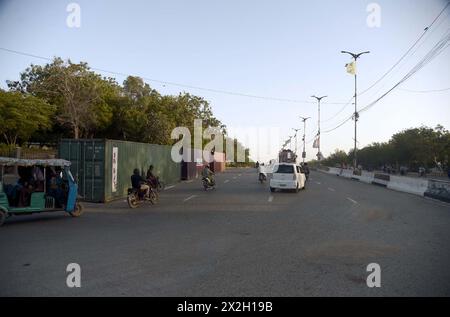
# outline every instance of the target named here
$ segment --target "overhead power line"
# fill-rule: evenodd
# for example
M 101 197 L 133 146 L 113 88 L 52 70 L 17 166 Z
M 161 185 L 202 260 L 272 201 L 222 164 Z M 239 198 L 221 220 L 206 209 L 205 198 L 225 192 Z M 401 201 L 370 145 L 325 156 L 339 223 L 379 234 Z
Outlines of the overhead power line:
M 450 86 L 449 88 L 440 89 L 430 90 L 415 90 L 407 89 L 399 87 L 398 89 L 403 91 L 417 93 L 428 93 L 441 92 L 448 91 L 450 90 Z
M 144 80 L 157 83 L 164 85 L 174 86 L 178 87 L 210 92 L 235 96 L 274 101 L 283 102 L 295 103 L 310 104 L 315 104 L 315 102 L 306 100 L 299 100 L 266 96 L 262 96 L 224 90 L 203 87 L 179 83 L 151 78 L 147 77 L 139 76 Z M 48 61 L 52 61 L 53 59 L 46 57 L 1 47 L 0 46 L 0 50 L 11 53 L 19 55 L 26 56 L 34 58 Z M 114 75 L 119 76 L 126 77 L 130 75 L 128 74 L 95 67 L 90 67 L 90 69 L 97 71 Z M 343 102 L 324 102 L 327 104 L 346 104 Z
M 415 74 L 428 64 L 438 56 L 448 47 L 447 45 L 450 40 L 450 34 L 449 29 L 447 32 L 430 51 L 426 54 L 424 58 L 415 65 L 404 77 L 391 88 L 378 98 L 374 101 L 364 107 L 359 111 L 360 113 L 366 111 L 372 107 L 391 92 L 396 88 L 406 81 Z
M 443 52 L 449 46 L 448 44 L 450 40 L 450 33 L 448 29 L 447 32 L 434 46 L 404 77 L 392 87 L 374 101 L 365 106 L 358 112 L 360 113 L 368 110 L 374 106 L 396 88 L 406 81 L 428 64 Z M 338 125 L 333 128 L 328 130 L 322 131 L 322 133 L 328 133 L 333 131 L 341 127 L 347 122 L 353 118 L 353 115 L 351 115 Z
M 332 120 L 345 110 L 347 107 L 347 106 L 351 104 L 354 98 L 353 95 L 348 102 L 346 102 L 342 108 L 332 116 L 329 118 L 325 120 L 322 120 L 322 122 L 328 122 Z
M 430 28 L 434 25 L 448 7 L 450 3 L 449 1 L 440 12 L 434 19 L 429 26 L 425 28 L 421 35 L 419 37 L 406 52 L 400 58 L 394 65 L 389 68 L 389 70 L 370 86 L 357 95 L 361 96 L 363 94 L 378 84 L 382 80 L 409 54 L 417 45 L 420 41 L 426 34 Z M 352 96 L 348 102 L 344 104 L 342 108 L 332 116 L 327 119 L 321 121 L 323 122 L 328 122 L 334 119 L 346 109 L 352 102 L 354 97 Z M 410 90 L 410 92 L 422 92 L 420 93 L 437 92 L 450 90 L 450 88 L 440 90 L 418 91 L 414 91 Z M 329 133 L 337 128 L 332 129 L 328 130 Z M 407 91 L 406 89 L 399 88 L 399 89 Z M 344 124 L 339 124 L 338 127 L 342 126 Z M 344 122 L 344 123 L 348 121 L 348 117 Z M 416 52 L 414 50 L 413 54 Z M 326 133 L 328 131 L 323 131 Z
M 425 35 L 428 31 L 435 23 L 440 17 L 450 4 L 450 2 L 447 2 L 447 3 L 437 16 L 435 18 L 429 26 L 425 28 L 421 35 L 419 37 L 406 52 L 402 55 L 398 61 L 385 72 L 382 76 L 366 89 L 359 93 L 359 95 L 362 95 L 368 91 L 375 86 L 382 80 L 400 63 L 413 49 L 420 41 Z

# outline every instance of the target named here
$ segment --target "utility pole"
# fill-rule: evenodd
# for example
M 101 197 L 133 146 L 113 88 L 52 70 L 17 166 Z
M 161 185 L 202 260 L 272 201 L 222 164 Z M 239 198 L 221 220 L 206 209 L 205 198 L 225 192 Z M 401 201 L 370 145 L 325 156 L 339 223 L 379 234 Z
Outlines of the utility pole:
M 297 129 L 293 128 L 294 132 L 295 130 L 295 136 L 294 134 L 295 140 L 295 151 L 294 151 L 297 156 L 297 147 L 298 149 L 297 144 L 297 137 L 298 131 L 301 129 Z
M 354 103 L 355 107 L 354 116 L 355 123 L 354 130 L 354 151 L 353 166 L 355 171 L 357 168 L 357 122 L 359 118 L 359 114 L 357 110 L 357 81 L 356 62 L 357 60 L 361 55 L 370 53 L 370 51 L 367 51 L 356 54 L 351 52 L 345 51 L 341 51 L 341 53 L 343 53 L 351 55 L 354 61 Z
M 298 158 L 297 153 L 298 146 L 297 143 L 297 137 L 298 131 L 301 129 L 297 129 L 293 128 L 293 129 L 295 132 L 294 139 L 295 137 L 295 148 L 294 152 L 295 158 L 295 162 L 297 162 L 297 156 Z
M 314 95 L 310 97 L 317 99 L 316 100 L 318 101 L 318 135 L 317 133 L 318 139 L 318 152 L 317 157 L 320 162 L 321 153 L 320 150 L 320 142 L 321 144 L 320 135 L 320 104 L 322 99 L 327 97 L 328 96 L 324 96 L 318 97 Z
M 306 154 L 305 145 L 306 145 L 305 141 L 306 142 L 305 138 L 306 136 L 306 120 L 307 120 L 311 117 L 300 117 L 302 120 L 304 124 L 304 128 L 303 141 L 303 150 L 302 155 L 303 163 L 305 162 Z

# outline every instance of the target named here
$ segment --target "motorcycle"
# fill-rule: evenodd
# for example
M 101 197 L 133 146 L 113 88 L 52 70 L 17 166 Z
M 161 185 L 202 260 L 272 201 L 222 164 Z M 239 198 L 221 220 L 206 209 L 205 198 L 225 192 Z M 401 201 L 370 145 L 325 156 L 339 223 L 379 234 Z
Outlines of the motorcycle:
M 158 198 L 158 196 L 154 189 L 150 186 L 149 192 L 149 196 L 147 197 L 145 196 L 145 192 L 135 188 L 128 188 L 128 192 L 127 201 L 129 207 L 133 209 L 144 203 L 149 202 L 153 205 L 157 202 Z
M 206 191 L 211 188 L 211 189 L 215 189 L 215 181 L 213 179 L 207 178 L 202 178 L 202 183 L 205 191 Z
M 260 172 L 259 175 L 259 180 L 261 184 L 265 182 L 267 179 L 267 177 L 265 173 Z

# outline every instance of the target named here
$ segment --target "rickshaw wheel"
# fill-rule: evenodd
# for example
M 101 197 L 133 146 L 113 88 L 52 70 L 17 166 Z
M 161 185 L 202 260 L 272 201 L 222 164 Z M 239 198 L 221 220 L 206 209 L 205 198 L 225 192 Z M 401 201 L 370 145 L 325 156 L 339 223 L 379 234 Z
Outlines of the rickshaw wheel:
M 0 226 L 3 225 L 4 221 L 5 223 L 6 216 L 6 212 L 5 212 L 2 210 L 0 210 Z
M 77 217 L 81 216 L 83 212 L 83 208 L 82 204 L 81 204 L 77 202 L 75 206 L 74 211 L 70 212 L 70 215 L 73 217 Z

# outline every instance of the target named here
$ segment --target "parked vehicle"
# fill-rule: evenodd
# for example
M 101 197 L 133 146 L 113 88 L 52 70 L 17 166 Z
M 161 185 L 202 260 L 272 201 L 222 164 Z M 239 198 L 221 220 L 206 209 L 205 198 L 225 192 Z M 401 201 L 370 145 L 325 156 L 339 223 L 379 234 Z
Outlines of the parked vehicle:
M 6 218 L 15 215 L 21 215 L 45 212 L 62 211 L 66 212 L 74 217 L 82 216 L 83 210 L 83 206 L 78 201 L 78 186 L 70 171 L 71 162 L 60 159 L 41 159 L 35 160 L 0 157 L 0 169 L 1 173 L 0 184 L 0 226 L 4 223 Z
M 297 192 L 301 189 L 305 189 L 306 177 L 302 167 L 297 165 L 293 163 L 279 163 L 274 166 L 273 176 L 270 181 L 270 189 L 273 193 L 276 189 L 285 190 L 293 190 Z
M 128 188 L 128 192 L 127 201 L 129 207 L 133 209 L 138 207 L 140 205 L 147 202 L 153 204 L 155 204 L 158 200 L 158 195 L 155 189 L 150 186 L 149 187 L 149 196 L 145 198 L 145 192 L 135 188 Z

